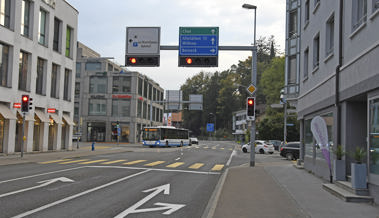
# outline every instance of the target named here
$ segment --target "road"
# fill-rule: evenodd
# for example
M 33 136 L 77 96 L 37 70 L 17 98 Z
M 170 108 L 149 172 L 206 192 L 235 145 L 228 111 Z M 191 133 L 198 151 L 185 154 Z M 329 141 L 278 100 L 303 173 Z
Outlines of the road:
M 0 217 L 156 217 L 201 217 L 206 209 L 209 200 L 223 171 L 228 167 L 242 164 L 248 162 L 249 155 L 243 154 L 233 142 L 210 142 L 200 141 L 200 144 L 181 148 L 157 148 L 147 149 L 142 152 L 125 152 L 67 159 L 59 159 L 35 163 L 0 166 Z

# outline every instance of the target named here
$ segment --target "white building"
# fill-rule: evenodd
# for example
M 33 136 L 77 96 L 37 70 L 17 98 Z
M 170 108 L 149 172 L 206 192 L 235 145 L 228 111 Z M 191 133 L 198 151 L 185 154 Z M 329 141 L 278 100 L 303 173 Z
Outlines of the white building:
M 328 165 L 324 159 L 320 147 L 316 144 L 311 131 L 311 120 L 316 116 L 321 116 L 327 124 L 329 144 L 333 147 L 340 144 L 348 154 L 353 152 L 358 146 L 367 151 L 367 159 L 363 162 L 367 163 L 368 187 L 371 195 L 379 202 L 379 115 L 379 64 L 378 60 L 379 52 L 379 0 L 347 0 L 331 1 L 309 0 L 287 0 L 287 45 L 286 54 L 287 58 L 286 85 L 289 86 L 291 81 L 299 86 L 296 97 L 298 117 L 301 123 L 301 140 L 303 144 L 302 157 L 304 161 L 304 167 L 315 174 L 328 180 L 329 176 Z M 345 155 L 346 176 L 350 174 L 350 164 L 354 161 L 350 155 Z
M 0 0 L 0 153 L 8 154 L 21 151 L 22 144 L 25 152 L 72 149 L 72 139 L 74 100 L 74 82 L 73 71 L 75 67 L 78 20 L 78 11 L 64 0 Z M 31 95 L 33 109 L 26 115 L 25 130 L 26 142 L 22 141 L 22 116 L 20 109 L 14 108 L 14 103 L 20 103 L 22 94 Z M 47 113 L 47 108 L 54 108 L 56 113 Z

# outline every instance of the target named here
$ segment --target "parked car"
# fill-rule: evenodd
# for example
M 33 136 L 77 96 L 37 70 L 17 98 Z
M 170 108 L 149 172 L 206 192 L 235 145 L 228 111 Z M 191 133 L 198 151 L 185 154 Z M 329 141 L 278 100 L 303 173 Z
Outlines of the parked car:
M 274 146 L 271 144 L 265 141 L 261 140 L 256 140 L 255 143 L 255 153 L 268 154 L 266 153 L 270 154 L 274 153 Z M 250 142 L 242 146 L 242 151 L 245 153 L 250 152 L 251 149 Z
M 299 158 L 300 148 L 300 142 L 288 142 L 288 143 L 281 146 L 280 151 L 280 155 L 283 157 L 287 158 L 289 160 L 295 160 Z
M 190 145 L 195 144 L 199 144 L 198 139 L 194 137 L 193 137 L 191 138 L 190 139 Z
M 279 140 L 269 140 L 269 144 L 270 143 L 274 145 L 274 149 L 278 151 L 279 151 L 279 148 L 281 144 L 281 141 Z

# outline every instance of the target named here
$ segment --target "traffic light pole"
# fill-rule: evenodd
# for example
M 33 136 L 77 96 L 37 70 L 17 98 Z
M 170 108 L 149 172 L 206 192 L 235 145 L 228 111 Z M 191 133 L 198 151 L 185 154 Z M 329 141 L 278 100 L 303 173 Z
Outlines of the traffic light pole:
M 24 147 L 25 137 L 24 135 L 25 131 L 25 112 L 23 112 L 23 121 L 22 128 L 22 132 L 21 136 L 22 134 L 21 147 L 21 159 L 23 156 Z

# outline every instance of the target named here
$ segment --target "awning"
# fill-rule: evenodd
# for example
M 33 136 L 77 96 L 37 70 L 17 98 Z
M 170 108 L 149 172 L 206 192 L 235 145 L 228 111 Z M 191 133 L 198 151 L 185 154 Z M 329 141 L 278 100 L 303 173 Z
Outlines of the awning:
M 63 118 L 67 123 L 68 124 L 72 126 L 75 126 L 75 123 L 73 121 L 68 115 L 64 114 L 63 114 L 62 118 L 63 116 Z
M 2 116 L 6 119 L 16 120 L 17 118 L 15 114 L 13 114 L 13 113 L 7 106 L 0 104 L 0 112 Z
M 58 124 L 63 124 L 62 120 L 61 119 L 58 115 L 54 113 L 51 113 L 49 114 L 52 119 Z
M 49 116 L 48 118 L 46 115 L 47 114 L 39 110 L 35 110 L 35 113 L 41 121 L 41 122 L 48 123 L 50 122 Z
M 28 121 L 35 121 L 33 114 L 34 115 L 33 113 L 26 113 L 25 116 L 25 120 Z M 17 109 L 17 112 L 21 115 L 19 116 L 23 116 L 23 114 L 20 109 Z

